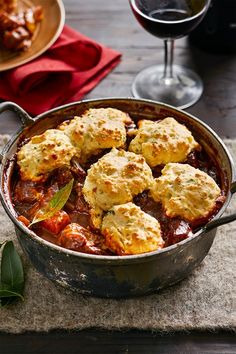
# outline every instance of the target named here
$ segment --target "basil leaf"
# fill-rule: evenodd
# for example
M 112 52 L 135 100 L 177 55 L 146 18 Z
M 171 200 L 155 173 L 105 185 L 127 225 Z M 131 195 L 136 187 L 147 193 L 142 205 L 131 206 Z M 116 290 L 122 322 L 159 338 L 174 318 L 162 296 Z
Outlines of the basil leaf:
M 29 227 L 36 223 L 50 218 L 63 208 L 67 201 L 71 193 L 73 186 L 74 179 L 71 179 L 71 181 L 53 195 L 53 196 L 46 206 L 45 206 L 37 212 L 33 219 L 33 220 L 29 226 Z
M 12 241 L 8 241 L 2 244 L 2 252 L 1 262 L 0 285 L 0 302 L 1 306 L 5 306 L 10 304 L 19 298 L 23 301 L 23 295 L 22 295 L 24 287 L 24 274 L 22 265 L 21 260 L 16 250 Z

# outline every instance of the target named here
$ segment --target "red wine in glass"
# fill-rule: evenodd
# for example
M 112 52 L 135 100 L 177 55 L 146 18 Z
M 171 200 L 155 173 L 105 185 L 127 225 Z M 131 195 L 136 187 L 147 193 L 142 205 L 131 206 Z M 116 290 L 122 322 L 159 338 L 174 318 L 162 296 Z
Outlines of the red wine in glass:
M 133 93 L 136 97 L 152 99 L 171 104 L 180 108 L 185 108 L 191 105 L 198 100 L 201 95 L 203 88 L 201 80 L 197 74 L 187 69 L 177 66 L 173 66 L 173 40 L 184 36 L 194 29 L 200 22 L 204 16 L 210 3 L 210 0 L 129 0 L 133 12 L 136 18 L 145 30 L 157 37 L 164 39 L 165 47 L 165 63 L 164 67 L 159 65 L 148 68 L 139 73 L 134 82 L 132 88 Z M 153 78 L 156 74 L 156 79 Z

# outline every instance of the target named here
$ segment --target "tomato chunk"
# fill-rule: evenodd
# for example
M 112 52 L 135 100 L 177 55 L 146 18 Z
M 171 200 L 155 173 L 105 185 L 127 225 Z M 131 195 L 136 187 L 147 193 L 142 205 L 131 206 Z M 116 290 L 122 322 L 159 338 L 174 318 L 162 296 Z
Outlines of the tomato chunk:
M 67 225 L 70 223 L 70 218 L 68 214 L 64 211 L 62 210 L 60 210 L 53 216 L 52 217 L 41 222 L 41 226 L 45 229 L 51 233 L 55 235 L 58 235 L 65 227 Z

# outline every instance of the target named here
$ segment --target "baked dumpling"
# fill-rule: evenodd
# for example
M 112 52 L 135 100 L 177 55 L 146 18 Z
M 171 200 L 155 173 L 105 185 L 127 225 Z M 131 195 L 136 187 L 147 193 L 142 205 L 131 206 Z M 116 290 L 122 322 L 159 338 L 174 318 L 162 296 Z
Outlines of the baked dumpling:
M 101 231 L 105 239 L 105 244 L 110 250 L 119 255 L 128 255 L 137 254 L 154 251 L 163 248 L 164 242 L 161 236 L 161 231 L 159 222 L 153 217 L 144 212 L 137 206 L 131 202 L 124 204 L 115 206 L 107 212 L 102 221 Z
M 130 143 L 129 150 L 138 154 L 142 154 L 145 158 L 148 164 L 153 167 L 171 162 L 183 162 L 191 151 L 195 149 L 200 149 L 200 145 L 195 140 L 190 131 L 183 125 L 177 122 L 174 118 L 168 117 L 158 122 L 154 122 L 149 120 L 143 120 L 139 121 L 139 128 L 135 137 Z
M 115 147 L 124 147 L 126 140 L 126 132 L 125 125 L 132 122 L 128 114 L 113 108 L 100 108 L 96 109 L 89 109 L 81 117 L 75 117 L 71 121 L 63 123 L 59 128 L 67 134 L 71 140 L 77 151 L 77 155 L 82 163 L 87 161 L 92 155 L 97 155 L 104 149 Z
M 152 172 L 142 156 L 126 151 L 113 148 L 112 150 L 101 158 L 96 163 L 92 165 L 88 171 L 83 188 L 83 193 L 84 197 L 91 209 L 91 218 L 95 227 L 100 227 L 102 212 L 110 209 L 112 206 L 132 201 L 133 197 L 146 189 L 149 189 L 153 181 Z
M 187 164 L 169 163 L 162 170 L 162 176 L 154 180 L 153 185 L 150 190 L 150 196 L 157 202 L 161 202 L 168 217 L 180 217 L 188 221 L 193 222 L 201 218 L 207 217 L 215 209 L 217 198 L 221 195 L 221 190 L 213 179 L 206 173 Z
M 17 154 L 17 160 L 20 170 L 22 180 L 43 181 L 47 178 L 49 173 L 55 169 L 64 166 L 69 166 L 71 158 L 76 154 L 76 150 L 71 143 L 67 135 L 61 131 L 56 129 L 48 129 L 43 134 L 32 137 L 29 142 L 24 145 L 20 149 Z

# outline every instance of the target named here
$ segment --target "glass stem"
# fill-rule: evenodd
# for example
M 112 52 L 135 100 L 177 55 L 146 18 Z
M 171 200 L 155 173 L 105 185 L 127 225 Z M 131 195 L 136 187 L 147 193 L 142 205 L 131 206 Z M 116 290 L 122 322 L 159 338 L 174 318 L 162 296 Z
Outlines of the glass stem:
M 174 46 L 174 40 L 172 39 L 168 39 L 164 40 L 164 48 L 165 52 L 164 57 L 164 68 L 163 79 L 172 79 L 174 78 L 173 71 L 173 64 Z

